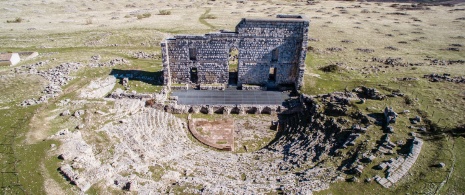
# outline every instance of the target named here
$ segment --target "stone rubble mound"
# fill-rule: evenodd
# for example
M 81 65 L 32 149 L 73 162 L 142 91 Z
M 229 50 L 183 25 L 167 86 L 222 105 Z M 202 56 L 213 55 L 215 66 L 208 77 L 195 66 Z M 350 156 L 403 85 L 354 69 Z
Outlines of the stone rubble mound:
M 74 77 L 70 76 L 70 74 L 77 71 L 82 68 L 86 66 L 78 62 L 73 62 L 63 63 L 57 66 L 44 71 L 37 69 L 45 65 L 50 61 L 46 61 L 44 62 L 40 62 L 30 65 L 21 66 L 21 67 L 13 69 L 15 74 L 36 74 L 41 76 L 45 78 L 49 83 L 42 92 L 44 95 L 37 99 L 35 98 L 24 100 L 19 106 L 27 106 L 39 104 L 45 102 L 49 99 L 59 96 L 62 92 L 62 86 L 67 85 Z M 90 63 L 87 67 L 101 67 L 106 66 L 110 67 L 121 64 L 125 64 L 130 63 L 126 60 L 122 58 L 108 61 L 110 62 L 96 64 Z M 92 56 L 92 59 L 99 59 L 99 57 Z
M 142 51 L 138 51 L 140 52 L 135 52 L 131 54 L 130 54 L 133 58 L 138 59 L 159 59 L 160 57 L 160 55 L 156 53 L 146 53 Z
M 96 62 L 90 62 L 88 66 L 92 68 L 101 67 L 113 67 L 117 65 L 125 65 L 130 63 L 130 62 L 123 58 L 116 58 L 106 62 L 102 63 Z
M 45 102 L 50 98 L 59 96 L 62 92 L 62 86 L 66 85 L 69 81 L 74 78 L 69 73 L 74 72 L 84 66 L 83 64 L 79 63 L 69 62 L 71 63 L 64 63 L 52 68 L 45 71 L 37 71 L 39 70 L 33 71 L 37 66 L 33 65 L 28 67 L 30 71 L 28 72 L 32 74 L 37 74 L 43 77 L 49 81 L 49 85 L 46 86 L 42 93 L 45 94 L 38 99 L 29 99 L 24 101 L 19 105 L 26 106 L 38 104 Z
M 386 98 L 386 96 L 382 94 L 377 90 L 374 88 L 370 88 L 363 86 L 361 87 L 360 87 L 353 89 L 353 92 L 356 92 L 359 96 L 361 98 L 371 99 L 378 100 L 382 100 Z
M 424 78 L 425 78 L 432 82 L 440 82 L 444 81 L 456 83 L 465 83 L 465 78 L 464 76 L 456 77 L 451 77 L 451 75 L 446 73 L 442 74 L 443 75 L 439 74 L 434 73 L 427 75 L 424 75 L 423 79 Z

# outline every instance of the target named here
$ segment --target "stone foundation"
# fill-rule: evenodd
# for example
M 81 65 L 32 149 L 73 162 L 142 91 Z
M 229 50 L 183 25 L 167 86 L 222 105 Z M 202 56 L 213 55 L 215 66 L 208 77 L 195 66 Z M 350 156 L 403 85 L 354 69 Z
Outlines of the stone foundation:
M 165 106 L 153 106 L 156 108 L 163 108 L 165 112 L 176 114 L 188 114 L 186 113 L 196 114 L 200 113 L 207 114 L 221 114 L 225 115 L 236 114 L 242 115 L 249 114 L 277 114 L 283 112 L 288 109 L 284 107 L 279 105 L 240 105 L 236 106 L 226 105 L 196 105 L 192 106 L 184 105 L 170 104 Z

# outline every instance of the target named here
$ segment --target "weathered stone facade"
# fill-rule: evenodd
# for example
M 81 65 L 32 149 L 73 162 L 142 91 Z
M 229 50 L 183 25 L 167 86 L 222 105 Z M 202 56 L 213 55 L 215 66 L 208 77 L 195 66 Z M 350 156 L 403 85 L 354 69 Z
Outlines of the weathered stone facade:
M 178 35 L 173 38 L 166 39 L 162 44 L 164 84 L 168 86 L 172 84 L 229 84 L 229 53 L 234 49 L 238 49 L 237 83 L 231 83 L 239 86 L 243 84 L 260 85 L 283 85 L 294 84 L 298 90 L 302 86 L 307 48 L 309 21 L 298 15 L 279 15 L 274 19 L 243 19 L 236 27 L 236 32 L 226 32 L 212 33 L 204 35 Z

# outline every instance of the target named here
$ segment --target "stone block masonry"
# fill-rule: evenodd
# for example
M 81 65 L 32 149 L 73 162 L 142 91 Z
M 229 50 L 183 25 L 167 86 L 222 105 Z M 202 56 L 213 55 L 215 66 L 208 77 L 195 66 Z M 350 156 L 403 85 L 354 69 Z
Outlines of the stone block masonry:
M 162 51 L 164 84 L 168 86 L 172 84 L 189 84 L 193 85 L 208 84 L 236 84 L 240 87 L 244 84 L 257 85 L 294 85 L 298 90 L 303 84 L 303 77 L 305 69 L 305 61 L 307 49 L 309 21 L 299 15 L 279 15 L 275 19 L 242 19 L 233 33 L 224 31 L 202 35 L 177 35 L 173 38 L 167 39 L 161 43 Z M 234 49 L 238 49 L 237 83 L 229 83 L 229 54 Z
M 409 154 L 404 158 L 405 157 L 399 157 L 395 159 L 391 159 L 388 163 L 386 163 L 388 168 L 386 171 L 386 178 L 381 177 L 379 176 L 375 176 L 374 179 L 381 185 L 386 188 L 388 188 L 399 181 L 403 176 L 407 174 L 411 167 L 413 166 L 417 159 L 421 151 L 422 146 L 424 141 L 420 139 L 415 137 L 412 141 L 411 143 L 410 150 Z

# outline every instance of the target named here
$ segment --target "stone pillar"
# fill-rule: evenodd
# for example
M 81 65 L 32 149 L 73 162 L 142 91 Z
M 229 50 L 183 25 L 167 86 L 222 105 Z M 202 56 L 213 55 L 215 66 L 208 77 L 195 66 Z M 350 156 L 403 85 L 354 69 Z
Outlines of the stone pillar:
M 238 108 L 239 112 L 239 115 L 245 115 L 246 113 L 246 111 L 244 107 L 243 106 L 239 106 Z
M 223 115 L 229 115 L 231 112 L 232 108 L 230 107 L 224 107 L 223 110 Z
M 263 108 L 261 107 L 263 106 L 257 106 L 255 110 L 255 114 L 261 114 Z
M 197 114 L 201 112 L 200 111 L 201 107 L 197 106 L 193 106 L 192 109 L 193 113 Z
M 209 116 L 210 115 L 214 114 L 214 110 L 212 106 L 207 106 L 208 112 Z
M 277 113 L 277 107 L 273 106 L 270 106 L 270 115 L 273 115 Z

